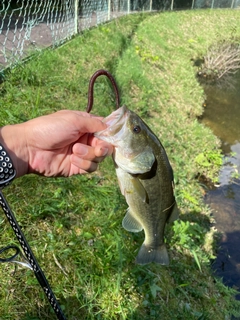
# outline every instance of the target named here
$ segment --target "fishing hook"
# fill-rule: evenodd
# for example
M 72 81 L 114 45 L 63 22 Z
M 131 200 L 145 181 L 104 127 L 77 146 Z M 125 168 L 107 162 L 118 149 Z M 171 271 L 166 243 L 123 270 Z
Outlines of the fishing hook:
M 0 258 L 0 262 L 10 262 L 14 261 L 15 258 L 19 255 L 20 251 L 20 250 L 17 246 L 13 245 L 8 245 L 10 246 L 7 246 L 3 248 L 0 250 L 0 254 L 1 254 L 8 250 L 13 249 L 15 250 L 15 253 L 11 256 L 7 258 Z
M 86 112 L 90 113 L 91 112 L 94 100 L 94 96 L 93 91 L 94 84 L 96 80 L 99 76 L 104 75 L 108 77 L 108 78 L 111 82 L 115 92 L 116 100 L 116 109 L 118 109 L 120 105 L 120 99 L 118 87 L 116 82 L 114 78 L 111 74 L 111 73 L 106 70 L 102 69 L 98 70 L 92 75 L 92 76 L 89 82 L 88 93 L 88 106 L 87 104 Z

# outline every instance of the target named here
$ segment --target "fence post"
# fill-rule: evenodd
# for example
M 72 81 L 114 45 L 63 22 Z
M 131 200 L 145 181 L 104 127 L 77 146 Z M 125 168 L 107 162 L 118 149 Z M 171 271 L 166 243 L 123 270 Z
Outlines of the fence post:
M 128 0 L 127 7 L 127 12 L 129 15 L 130 11 L 130 0 Z
M 78 32 L 78 1 L 80 0 L 75 0 L 74 13 L 74 33 L 77 34 Z
M 152 11 L 152 0 L 150 0 L 150 11 Z
M 108 20 L 110 20 L 111 16 L 111 0 L 108 0 Z

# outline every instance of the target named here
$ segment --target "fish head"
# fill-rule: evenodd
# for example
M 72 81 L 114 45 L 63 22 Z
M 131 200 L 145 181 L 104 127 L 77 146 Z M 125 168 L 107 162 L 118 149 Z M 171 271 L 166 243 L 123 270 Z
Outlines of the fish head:
M 131 174 L 141 174 L 150 171 L 155 160 L 155 156 L 151 147 L 150 144 L 149 128 L 137 114 L 130 110 L 126 106 L 122 106 L 107 117 L 103 121 L 108 127 L 104 130 L 94 134 L 97 138 L 106 141 L 114 146 L 114 160 L 119 167 Z

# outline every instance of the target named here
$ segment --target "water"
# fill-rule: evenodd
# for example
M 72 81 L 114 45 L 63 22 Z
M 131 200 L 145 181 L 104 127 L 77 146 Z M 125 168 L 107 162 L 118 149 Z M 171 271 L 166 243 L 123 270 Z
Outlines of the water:
M 220 247 L 217 258 L 213 265 L 213 269 L 216 275 L 220 276 L 225 284 L 239 290 L 239 294 L 237 298 L 240 299 L 240 180 L 235 178 L 236 174 L 240 173 L 240 72 L 235 78 L 234 88 L 213 86 L 206 86 L 205 93 L 207 94 L 206 107 L 203 117 L 202 122 L 213 130 L 214 134 L 220 138 L 222 142 L 222 149 L 225 156 L 225 163 L 221 170 L 219 179 L 220 181 L 220 186 L 209 191 L 206 196 L 206 201 L 212 209 L 216 223 L 216 227 L 222 234 L 221 238 L 219 243 Z

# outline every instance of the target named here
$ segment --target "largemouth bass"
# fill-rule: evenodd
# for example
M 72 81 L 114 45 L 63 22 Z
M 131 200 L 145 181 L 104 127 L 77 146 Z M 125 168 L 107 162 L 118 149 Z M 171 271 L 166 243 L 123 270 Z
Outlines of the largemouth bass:
M 164 241 L 164 231 L 166 222 L 171 222 L 178 218 L 178 211 L 174 196 L 173 171 L 164 148 L 159 140 L 143 120 L 135 113 L 130 111 L 125 105 L 115 111 L 103 120 L 108 126 L 105 130 L 95 133 L 95 136 L 100 139 L 106 141 L 114 146 L 113 158 L 121 191 L 124 196 L 129 207 L 125 216 L 122 222 L 123 227 L 128 231 L 133 232 L 139 232 L 144 229 L 145 235 L 145 239 L 140 249 L 136 258 L 136 263 L 143 264 L 154 262 L 165 265 L 169 265 L 169 258 Z

